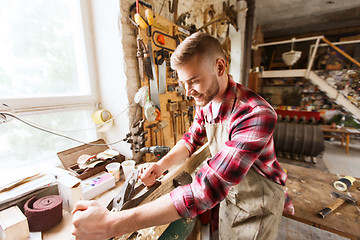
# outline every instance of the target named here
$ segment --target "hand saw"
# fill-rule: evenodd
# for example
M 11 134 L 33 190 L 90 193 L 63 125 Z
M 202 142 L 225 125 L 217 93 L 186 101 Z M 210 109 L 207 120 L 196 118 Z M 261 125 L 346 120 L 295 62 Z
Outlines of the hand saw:
M 152 49 L 152 44 L 150 39 L 148 42 L 148 50 L 150 55 L 150 59 L 152 70 L 152 78 L 149 79 L 150 83 L 150 97 L 151 99 L 154 103 L 157 108 L 161 111 L 160 104 L 158 87 L 158 83 L 157 76 L 156 72 L 155 67 L 154 53 Z

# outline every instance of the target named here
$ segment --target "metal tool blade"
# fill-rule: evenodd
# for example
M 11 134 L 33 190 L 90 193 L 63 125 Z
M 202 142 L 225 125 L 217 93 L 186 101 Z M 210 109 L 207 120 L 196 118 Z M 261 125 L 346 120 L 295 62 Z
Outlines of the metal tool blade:
M 114 197 L 114 199 L 108 204 L 107 209 L 110 210 L 114 209 L 120 211 L 126 202 L 132 198 L 134 196 L 135 192 L 135 185 L 137 181 L 139 172 L 140 171 L 136 169 L 135 168 L 127 178 L 120 191 L 118 195 Z
M 141 81 L 144 81 L 144 68 L 143 59 L 140 55 L 140 57 L 138 57 L 138 63 L 139 73 Z
M 156 181 L 151 187 L 146 187 L 142 184 L 135 189 L 135 195 L 132 199 L 128 201 L 123 205 L 122 210 L 129 209 L 137 206 L 147 197 L 158 188 L 161 184 L 161 182 L 160 181 Z
M 159 77 L 159 94 L 165 94 L 166 92 L 166 70 L 167 68 L 165 60 L 161 65 L 158 65 Z
M 148 48 L 150 56 L 150 60 L 152 69 L 152 79 L 150 79 L 150 95 L 151 101 L 153 101 L 156 107 L 160 110 L 161 110 L 160 105 L 159 94 L 158 89 L 157 76 L 155 66 L 154 53 L 152 49 L 152 44 L 150 39 L 148 43 Z

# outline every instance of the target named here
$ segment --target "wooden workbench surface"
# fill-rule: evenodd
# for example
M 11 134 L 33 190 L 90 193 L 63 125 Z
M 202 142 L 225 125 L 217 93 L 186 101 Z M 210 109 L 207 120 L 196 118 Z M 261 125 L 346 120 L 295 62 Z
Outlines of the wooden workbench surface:
M 72 234 L 73 227 L 72 222 L 72 214 L 64 210 L 63 211 L 63 217 L 62 221 L 58 225 L 51 229 L 43 233 L 43 240 L 75 240 L 75 238 Z M 121 178 L 119 182 L 116 183 L 116 186 L 94 198 L 94 199 L 104 206 L 107 206 L 110 201 L 119 193 L 121 189 L 125 179 Z M 157 226 L 157 227 L 153 229 L 158 236 L 159 236 L 164 232 L 168 225 L 168 224 Z
M 330 203 L 336 200 L 336 198 L 330 195 L 332 191 L 337 191 L 333 186 L 333 182 L 340 178 L 334 174 L 324 172 L 314 169 L 305 168 L 288 164 L 281 163 L 281 166 L 288 171 L 288 178 L 286 186 L 295 208 L 295 216 L 284 214 L 285 216 L 304 223 L 353 239 L 360 239 L 360 209 L 359 204 L 355 206 L 345 203 L 336 210 L 323 218 L 318 217 L 317 213 L 324 208 Z M 360 186 L 360 182 L 358 178 L 352 187 L 348 191 L 354 199 L 360 199 L 360 191 L 356 189 Z
M 154 200 L 170 192 L 174 188 L 173 183 L 173 179 L 178 176 L 184 171 L 189 173 L 193 173 L 198 166 L 210 155 L 210 153 L 207 143 L 200 148 L 190 157 L 186 160 L 177 166 L 174 166 L 161 180 L 161 185 L 144 200 L 141 204 L 144 204 Z M 72 230 L 72 214 L 64 210 L 63 211 L 63 218 L 60 224 L 49 230 L 43 233 L 43 240 L 70 240 L 75 238 L 71 235 Z M 104 206 L 107 206 L 110 201 L 119 193 L 122 186 L 124 182 L 124 178 L 120 178 L 120 181 L 116 183 L 116 186 L 109 190 L 101 194 L 94 199 L 98 201 Z M 153 228 L 156 236 L 160 236 L 165 231 L 169 224 L 166 224 Z
M 49 239 L 50 240 L 64 240 L 62 239 L 68 240 L 75 239 L 73 235 L 72 234 L 72 214 L 64 210 L 63 211 L 63 217 L 62 221 L 58 225 L 51 229 L 45 232 L 43 232 L 43 239 L 45 240 Z M 120 181 L 116 183 L 116 186 L 100 195 L 95 198 L 97 200 L 104 206 L 108 206 L 106 205 L 117 195 L 121 188 L 124 182 L 124 179 L 121 179 Z

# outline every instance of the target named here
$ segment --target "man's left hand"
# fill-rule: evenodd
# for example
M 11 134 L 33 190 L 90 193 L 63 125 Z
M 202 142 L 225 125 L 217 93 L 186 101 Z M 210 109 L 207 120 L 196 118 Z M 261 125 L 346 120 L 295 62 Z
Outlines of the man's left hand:
M 113 220 L 115 216 L 113 215 L 116 213 L 109 212 L 106 208 L 102 206 L 96 201 L 80 201 L 76 203 L 75 209 L 72 211 L 73 217 L 73 230 L 72 234 L 76 236 L 76 240 L 103 240 L 112 237 L 111 220 Z

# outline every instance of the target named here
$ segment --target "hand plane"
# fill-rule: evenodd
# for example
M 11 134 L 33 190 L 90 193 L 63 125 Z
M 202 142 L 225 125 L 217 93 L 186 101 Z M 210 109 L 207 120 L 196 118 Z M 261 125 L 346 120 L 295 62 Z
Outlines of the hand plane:
M 137 206 L 148 196 L 158 187 L 161 185 L 161 181 L 156 181 L 155 184 L 150 187 L 146 187 L 141 183 L 137 185 L 138 180 L 139 170 L 135 168 L 127 178 L 120 191 L 118 195 L 114 197 L 112 201 L 108 204 L 107 209 L 113 211 L 119 211 L 132 208 Z

